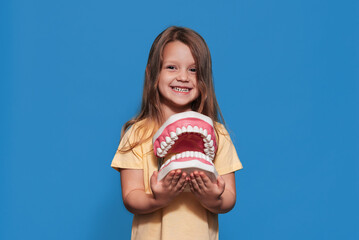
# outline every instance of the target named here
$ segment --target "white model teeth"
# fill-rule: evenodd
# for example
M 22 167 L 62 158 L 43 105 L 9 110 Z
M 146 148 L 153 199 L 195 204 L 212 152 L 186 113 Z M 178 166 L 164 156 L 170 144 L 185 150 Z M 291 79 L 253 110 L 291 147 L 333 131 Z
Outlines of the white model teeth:
M 213 147 L 213 140 L 212 140 L 209 142 L 204 144 L 204 145 L 206 148 L 210 148 Z
M 167 153 L 169 150 L 172 146 L 173 145 L 166 145 L 168 146 L 164 149 Z
M 193 151 L 187 151 L 185 152 L 179 153 L 175 155 L 174 155 L 166 161 L 163 165 L 171 161 L 177 160 L 183 158 L 190 158 L 188 157 L 195 158 L 199 158 L 205 160 L 209 162 L 212 162 L 214 158 L 214 153 L 210 153 L 209 155 L 206 155 L 201 152 Z
M 197 126 L 193 126 L 189 125 L 187 126 L 183 126 L 182 128 L 178 127 L 177 127 L 175 131 L 169 132 L 169 136 L 165 136 L 160 145 L 157 149 L 157 154 L 155 154 L 159 157 L 165 157 L 175 143 L 179 138 L 180 135 L 187 133 L 196 133 L 200 134 L 203 140 L 204 144 L 204 153 L 187 151 L 188 153 L 184 152 L 183 158 L 184 157 L 193 157 L 206 158 L 199 154 L 203 154 L 203 156 L 209 156 L 209 160 L 213 160 L 215 152 L 214 140 L 212 139 L 212 135 L 208 133 L 207 129 L 200 128 Z
M 199 133 L 203 135 L 203 128 L 200 128 L 199 131 Z
M 193 130 L 195 133 L 199 133 L 199 129 L 198 126 L 195 126 L 194 125 Z
M 172 88 L 176 91 L 183 92 L 189 92 L 189 89 L 187 88 L 174 87 Z
M 186 127 L 184 125 L 182 128 L 182 133 L 186 133 L 187 131 Z
M 177 140 L 178 138 L 179 137 L 175 134 L 177 133 L 171 132 L 170 133 L 171 139 L 173 140 Z
M 176 128 L 176 132 L 177 136 L 182 134 L 182 130 L 180 128 Z
M 207 129 L 204 129 L 203 134 L 206 138 L 208 134 Z

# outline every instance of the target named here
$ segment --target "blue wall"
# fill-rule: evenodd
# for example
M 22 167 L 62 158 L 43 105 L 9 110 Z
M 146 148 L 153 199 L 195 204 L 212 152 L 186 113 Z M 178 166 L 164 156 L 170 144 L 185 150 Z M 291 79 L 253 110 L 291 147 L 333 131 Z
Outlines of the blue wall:
M 313 0 L 291 1 L 280 0 L 206 1 L 186 0 L 178 2 L 160 1 L 76 1 L 14 0 L 1 2 L 0 10 L 1 108 L 0 159 L 0 240 L 29 239 L 129 239 L 132 217 L 122 205 L 119 174 L 109 166 L 118 144 L 122 124 L 136 113 L 139 108 L 145 66 L 152 41 L 165 28 L 171 25 L 181 25 L 195 29 L 205 38 L 212 52 L 214 77 L 217 97 L 245 169 L 236 173 L 238 196 L 237 206 L 230 213 L 220 216 L 220 239 L 358 239 L 359 205 L 358 124 L 359 82 L 359 6 L 357 1 L 325 1 Z

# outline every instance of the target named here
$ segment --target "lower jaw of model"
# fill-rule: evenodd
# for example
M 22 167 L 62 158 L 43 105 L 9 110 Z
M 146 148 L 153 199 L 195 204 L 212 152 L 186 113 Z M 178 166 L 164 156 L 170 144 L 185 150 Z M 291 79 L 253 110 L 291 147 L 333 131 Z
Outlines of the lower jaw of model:
M 208 117 L 196 112 L 190 111 L 173 115 L 163 124 L 153 137 L 153 146 L 155 155 L 162 160 L 162 163 L 158 175 L 158 181 L 162 180 L 170 171 L 180 169 L 188 174 L 189 174 L 196 170 L 205 172 L 212 181 L 216 181 L 218 174 L 214 166 L 213 162 L 217 148 L 215 133 L 213 126 L 213 121 Z

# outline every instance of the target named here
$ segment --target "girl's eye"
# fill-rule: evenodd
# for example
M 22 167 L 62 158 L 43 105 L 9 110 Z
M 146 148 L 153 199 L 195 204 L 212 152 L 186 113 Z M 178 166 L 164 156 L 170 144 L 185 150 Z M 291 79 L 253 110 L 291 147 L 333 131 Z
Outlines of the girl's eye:
M 190 68 L 189 71 L 194 72 L 196 72 L 196 68 Z
M 174 68 L 176 67 L 169 65 L 171 66 L 167 66 L 166 68 L 172 70 L 176 69 Z

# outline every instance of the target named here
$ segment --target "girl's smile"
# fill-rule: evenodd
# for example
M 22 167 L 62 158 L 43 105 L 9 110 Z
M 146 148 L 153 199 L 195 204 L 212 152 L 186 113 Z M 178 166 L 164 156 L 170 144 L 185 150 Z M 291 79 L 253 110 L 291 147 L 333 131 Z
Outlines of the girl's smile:
M 174 89 L 172 90 L 178 93 L 190 93 L 188 92 L 192 89 L 190 88 L 185 87 L 177 86 L 179 87 L 175 86 L 170 88 Z
M 191 104 L 199 95 L 197 84 L 197 74 L 195 61 L 188 46 L 179 41 L 173 41 L 166 45 L 163 51 L 163 58 L 162 67 L 159 76 L 158 88 L 160 93 L 162 107 L 166 117 L 167 117 L 175 113 L 191 110 Z

